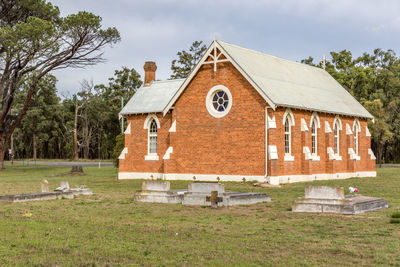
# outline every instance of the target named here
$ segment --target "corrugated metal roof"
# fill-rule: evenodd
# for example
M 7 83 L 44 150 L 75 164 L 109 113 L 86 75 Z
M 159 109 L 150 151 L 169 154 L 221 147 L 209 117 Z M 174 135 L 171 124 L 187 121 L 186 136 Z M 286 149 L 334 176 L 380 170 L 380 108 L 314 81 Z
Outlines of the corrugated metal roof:
M 304 64 L 280 58 L 221 41 L 217 41 L 229 56 L 258 86 L 277 106 L 283 106 L 341 114 L 370 118 L 374 118 L 361 104 L 326 71 L 320 68 L 314 67 Z
M 162 112 L 163 110 L 182 84 L 185 79 L 174 79 L 176 80 L 158 81 L 154 81 L 148 86 L 144 86 L 140 87 L 137 91 L 120 112 L 121 115 L 144 113 Z

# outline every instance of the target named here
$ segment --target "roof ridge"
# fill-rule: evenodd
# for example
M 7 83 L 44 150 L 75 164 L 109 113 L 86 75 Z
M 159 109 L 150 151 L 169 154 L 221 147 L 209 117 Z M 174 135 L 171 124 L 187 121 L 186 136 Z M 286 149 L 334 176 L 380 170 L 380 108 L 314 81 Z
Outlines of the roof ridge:
M 259 54 L 270 57 L 275 58 L 286 61 L 292 63 L 298 64 L 302 66 L 311 68 L 326 72 L 326 70 L 324 70 L 321 68 L 314 66 L 313 66 L 299 62 L 284 58 L 273 55 L 260 51 L 248 48 L 220 40 L 216 40 L 217 42 L 221 42 L 244 50 L 248 50 L 250 52 Z
M 173 79 L 161 80 L 155 81 L 157 80 L 152 81 L 152 83 L 160 83 L 171 82 L 175 82 L 180 81 L 186 79 L 184 78 L 180 78 L 178 79 Z

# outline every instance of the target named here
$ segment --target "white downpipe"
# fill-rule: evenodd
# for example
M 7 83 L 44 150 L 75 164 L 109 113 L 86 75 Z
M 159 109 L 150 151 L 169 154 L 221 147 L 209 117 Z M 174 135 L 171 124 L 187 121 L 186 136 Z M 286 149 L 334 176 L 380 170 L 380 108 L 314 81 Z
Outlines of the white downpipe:
M 265 109 L 265 178 L 267 178 L 268 170 L 268 106 L 266 106 Z

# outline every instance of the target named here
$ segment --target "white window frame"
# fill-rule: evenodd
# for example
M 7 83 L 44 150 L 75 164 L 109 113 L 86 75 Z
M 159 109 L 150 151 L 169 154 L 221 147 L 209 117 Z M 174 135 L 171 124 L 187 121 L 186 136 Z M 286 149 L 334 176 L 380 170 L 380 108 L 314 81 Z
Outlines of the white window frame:
M 216 85 L 210 89 L 206 97 L 206 108 L 210 115 L 216 118 L 221 118 L 227 115 L 230 111 L 232 107 L 233 101 L 232 95 L 230 91 L 226 86 L 222 85 Z M 214 94 L 219 91 L 224 91 L 228 98 L 228 104 L 224 111 L 218 111 L 214 108 L 213 104 L 213 100 Z
M 285 122 L 284 128 L 285 134 L 285 155 L 291 155 L 291 150 L 292 152 L 291 145 L 291 122 L 289 117 L 287 115 Z M 289 140 L 286 140 L 286 136 L 287 138 Z
M 340 153 L 340 130 L 339 123 L 340 122 L 336 121 L 334 123 L 334 152 L 337 157 Z
M 313 156 L 317 156 L 318 154 L 318 129 L 316 119 L 314 118 L 311 123 L 311 144 L 312 142 L 311 146 L 312 150 L 311 151 Z M 315 129 L 315 133 L 314 131 Z M 314 147 L 313 145 L 314 143 Z
M 157 155 L 157 150 L 158 138 L 157 140 L 158 135 L 158 131 L 156 122 L 154 119 L 150 121 L 150 123 L 148 131 L 148 155 Z M 151 147 L 152 141 L 151 143 L 152 138 L 155 138 L 155 151 L 152 151 L 152 145 Z
M 359 134 L 361 127 L 360 129 L 359 121 L 356 119 L 353 124 L 353 139 L 354 151 L 357 156 L 359 155 Z
M 294 126 L 294 118 L 293 114 L 290 109 L 287 109 L 285 113 L 283 118 L 284 136 L 284 153 L 285 151 L 284 157 L 284 161 L 294 161 L 294 156 L 292 156 L 292 126 Z M 286 136 L 288 136 L 288 154 L 286 151 Z M 288 131 L 286 131 L 286 123 L 288 123 Z
M 146 128 L 148 132 L 147 135 L 147 142 L 148 140 L 147 147 L 147 155 L 145 156 L 145 160 L 154 161 L 159 160 L 158 151 L 158 130 L 160 127 L 160 123 L 156 115 L 154 114 L 149 114 L 145 121 L 144 128 L 145 130 Z M 152 152 L 151 153 L 150 143 L 151 137 L 156 137 L 156 153 Z M 153 122 L 155 123 L 156 127 L 156 133 L 151 133 L 151 126 Z

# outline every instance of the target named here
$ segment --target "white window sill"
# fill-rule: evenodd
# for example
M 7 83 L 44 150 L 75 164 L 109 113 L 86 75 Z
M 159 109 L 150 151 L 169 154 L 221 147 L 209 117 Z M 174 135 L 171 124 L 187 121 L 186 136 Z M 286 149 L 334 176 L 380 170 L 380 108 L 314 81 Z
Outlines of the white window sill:
M 355 158 L 357 161 L 360 161 L 360 156 L 358 155 L 356 155 Z
M 336 154 L 335 155 L 335 160 L 340 161 L 342 160 L 342 157 L 340 155 Z
M 312 161 L 320 161 L 320 156 L 314 155 L 312 155 Z
M 284 161 L 290 162 L 294 161 L 294 156 L 293 156 L 289 154 L 285 154 L 284 159 Z
M 156 154 L 149 154 L 145 156 L 145 160 L 148 161 L 157 161 L 159 160 L 159 156 Z

